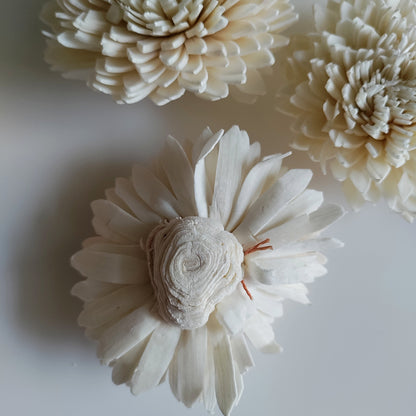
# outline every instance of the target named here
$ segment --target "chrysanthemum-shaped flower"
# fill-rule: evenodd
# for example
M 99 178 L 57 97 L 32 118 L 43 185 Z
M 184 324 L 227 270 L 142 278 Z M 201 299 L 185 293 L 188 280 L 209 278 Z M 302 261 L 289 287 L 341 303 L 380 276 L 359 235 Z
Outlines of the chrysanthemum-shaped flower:
M 250 144 L 246 133 L 234 127 L 224 134 L 222 130 L 214 134 L 207 128 L 195 143 L 181 143 L 169 136 L 163 151 L 152 169 L 134 166 L 131 179 L 117 179 L 115 188 L 107 191 L 106 199 L 93 202 L 93 224 L 98 235 L 85 241 L 84 248 L 72 257 L 72 265 L 88 278 L 74 286 L 73 293 L 86 303 L 78 321 L 86 330 L 87 335 L 98 341 L 98 357 L 113 368 L 113 379 L 116 384 L 126 383 L 135 394 L 158 385 L 167 375 L 174 395 L 188 407 L 200 399 L 210 411 L 217 403 L 226 416 L 238 402 L 243 389 L 242 374 L 254 364 L 246 340 L 263 352 L 276 352 L 280 349 L 275 342 L 271 322 L 282 314 L 282 301 L 286 299 L 307 303 L 305 284 L 326 273 L 325 258 L 319 250 L 339 245 L 339 241 L 319 237 L 319 232 L 339 217 L 343 211 L 336 205 L 322 205 L 322 193 L 306 188 L 312 176 L 310 170 L 288 170 L 281 167 L 283 155 L 278 154 L 261 159 L 259 143 Z
M 182 96 L 186 90 L 210 100 L 216 100 L 228 96 L 230 84 L 238 98 L 250 100 L 265 93 L 265 87 L 260 71 L 275 62 L 272 50 L 287 43 L 287 39 L 279 34 L 297 19 L 288 0 L 73 0 L 54 0 L 43 9 L 42 18 L 51 28 L 52 33 L 46 33 L 48 40 L 46 59 L 55 70 L 62 71 L 69 77 L 86 79 L 93 89 L 112 95 L 119 103 L 135 103 L 149 96 L 157 105 L 163 105 Z
M 383 0 L 357 1 L 328 0 L 327 7 L 315 7 L 315 33 L 293 38 L 289 47 L 288 74 L 290 85 L 282 90 L 281 96 L 286 96 L 286 103 L 279 108 L 297 118 L 294 126 L 297 136 L 294 143 L 295 148 L 308 151 L 312 160 L 321 162 L 324 172 L 327 160 L 335 179 L 344 182 L 344 191 L 353 208 L 358 210 L 365 201 L 376 202 L 381 195 L 385 197 L 390 207 L 411 221 L 416 214 L 416 24 L 414 1 Z

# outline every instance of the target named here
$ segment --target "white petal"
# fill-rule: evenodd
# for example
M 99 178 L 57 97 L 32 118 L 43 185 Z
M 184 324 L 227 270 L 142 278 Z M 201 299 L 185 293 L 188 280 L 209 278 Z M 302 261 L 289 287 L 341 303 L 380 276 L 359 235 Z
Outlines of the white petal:
M 193 172 L 190 162 L 183 148 L 175 138 L 171 136 L 168 136 L 162 155 L 162 161 L 164 170 L 177 200 L 180 206 L 181 211 L 180 213 L 182 217 L 186 216 L 195 215 L 194 187 Z
M 91 205 L 92 209 L 96 218 L 104 222 L 108 229 L 119 234 L 133 242 L 138 242 L 142 236 L 146 236 L 149 230 L 149 226 L 135 218 L 118 206 L 111 202 L 106 200 L 96 200 Z
M 97 327 L 111 321 L 116 321 L 134 309 L 136 309 L 146 303 L 151 296 L 153 291 L 150 285 L 140 287 L 136 286 L 125 286 L 103 297 L 98 298 L 91 302 L 86 303 L 83 310 L 79 316 L 78 320 L 79 326 L 90 327 Z
M 112 374 L 112 379 L 115 384 L 118 385 L 129 382 L 133 375 L 150 338 L 150 335 L 141 341 L 133 348 L 114 362 Z
M 281 317 L 283 314 L 283 306 L 278 296 L 265 291 L 257 287 L 252 289 L 252 293 L 254 301 L 258 310 L 262 312 L 275 318 Z
M 215 408 L 217 404 L 215 392 L 215 367 L 213 353 L 213 346 L 211 341 L 208 336 L 207 343 L 207 356 L 204 381 L 203 401 L 206 408 L 208 412 L 213 413 Z
M 233 408 L 237 403 L 239 394 L 236 383 L 234 363 L 229 337 L 225 333 L 219 326 L 213 330 L 210 329 L 209 335 L 212 339 L 213 353 L 215 369 L 215 389 L 218 405 L 220 409 L 225 416 L 228 416 Z
M 133 169 L 133 185 L 138 195 L 142 198 L 145 203 L 151 207 L 157 214 L 163 218 L 174 218 L 180 216 L 177 207 L 177 201 L 168 189 L 160 180 L 156 178 L 154 174 L 147 169 L 137 165 Z
M 273 329 L 269 322 L 265 318 L 261 313 L 257 313 L 257 314 L 251 317 L 246 326 L 244 332 L 247 336 L 255 348 L 265 353 L 277 353 L 281 351 L 280 346 L 275 342 Z
M 266 284 L 290 284 L 302 282 L 312 282 L 314 278 L 324 275 L 327 271 L 320 261 L 320 256 L 316 255 L 305 255 L 301 256 L 297 256 L 281 258 L 277 257 L 260 257 L 248 262 L 248 271 L 250 275 L 261 283 Z
M 79 298 L 84 301 L 90 301 L 96 298 L 104 296 L 115 290 L 119 289 L 119 285 L 117 285 L 105 282 L 101 282 L 96 280 L 89 279 L 76 283 L 71 290 L 71 294 Z
M 97 356 L 107 365 L 124 354 L 139 343 L 158 327 L 161 323 L 160 319 L 151 313 L 149 309 L 151 302 L 132 312 L 105 331 L 99 340 L 99 346 L 97 350 Z
M 169 378 L 171 387 L 177 399 L 189 407 L 200 397 L 204 388 L 204 376 L 207 351 L 207 329 L 205 325 L 200 328 L 189 331 L 182 331 L 182 335 L 178 345 L 174 359 L 169 369 Z
M 127 256 L 114 253 L 97 252 L 85 248 L 74 255 L 71 260 L 71 265 L 83 275 L 92 279 L 111 283 L 130 284 L 142 284 L 148 281 L 148 270 L 146 261 L 140 259 L 136 257 Z
M 227 230 L 233 230 L 240 221 L 249 207 L 260 195 L 263 190 L 265 183 L 275 178 L 280 170 L 282 160 L 286 155 L 277 154 L 267 158 L 256 164 L 247 175 L 243 183 L 232 213 L 231 217 L 227 225 Z
M 236 193 L 240 185 L 243 162 L 246 158 L 249 150 L 249 138 L 245 132 L 240 131 L 238 127 L 234 126 L 224 134 L 219 146 L 219 152 L 217 165 L 213 198 L 209 213 L 210 217 L 219 219 L 223 225 L 227 223 L 233 206 Z
M 161 217 L 154 212 L 151 207 L 147 206 L 138 196 L 132 184 L 128 179 L 122 178 L 117 178 L 116 183 L 115 191 L 120 198 L 127 204 L 130 209 L 139 220 L 145 223 L 152 224 L 156 224 L 161 221 Z
M 230 334 L 234 335 L 241 332 L 246 321 L 249 316 L 254 313 L 255 307 L 253 302 L 243 290 L 236 290 L 235 292 L 222 300 L 216 307 L 216 316 L 218 320 Z
M 133 394 L 138 394 L 159 384 L 167 369 L 173 356 L 181 334 L 181 328 L 161 322 L 159 326 L 153 332 L 131 381 L 131 389 Z
M 263 231 L 264 234 L 268 230 L 269 230 L 294 218 L 300 216 L 304 214 L 309 214 L 317 210 L 322 204 L 324 200 L 322 192 L 310 189 L 307 189 L 297 197 L 291 201 L 283 208 L 279 212 L 273 219 L 273 220 Z
M 303 192 L 310 181 L 312 176 L 312 172 L 308 170 L 298 170 L 294 169 L 289 171 L 282 177 L 250 207 L 244 219 L 233 233 L 244 246 L 257 242 L 255 236 L 264 229 L 267 225 L 278 213 L 284 206 L 302 192 Z
M 204 217 L 208 217 L 208 206 L 211 202 L 212 196 L 212 190 L 209 183 L 206 170 L 205 158 L 214 148 L 223 135 L 223 130 L 220 130 L 207 141 L 202 142 L 200 146 L 196 146 L 193 150 L 195 155 L 194 160 L 195 160 L 194 187 L 195 200 L 198 216 Z
M 257 236 L 260 241 L 269 238 L 272 246 L 276 250 L 285 245 L 306 237 L 314 233 L 322 230 L 338 219 L 343 216 L 344 212 L 343 208 L 337 205 L 332 204 L 328 204 L 309 215 L 303 215 L 286 222 L 279 226 L 269 230 Z
M 254 366 L 254 362 L 252 356 L 248 347 L 243 333 L 239 333 L 232 337 L 231 338 L 232 354 L 241 374 L 245 373 L 248 369 Z

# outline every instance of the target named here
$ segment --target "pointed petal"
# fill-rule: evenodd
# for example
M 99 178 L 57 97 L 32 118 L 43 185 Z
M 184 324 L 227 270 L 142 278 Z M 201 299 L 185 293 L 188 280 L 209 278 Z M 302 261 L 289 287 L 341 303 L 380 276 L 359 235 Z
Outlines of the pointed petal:
M 71 290 L 71 294 L 79 298 L 84 301 L 90 301 L 95 299 L 106 295 L 120 288 L 121 286 L 105 282 L 101 282 L 96 280 L 90 279 L 86 279 L 74 285 Z
M 118 196 L 122 199 L 134 214 L 139 220 L 145 223 L 152 224 L 156 224 L 161 221 L 161 217 L 154 212 L 151 207 L 147 206 L 138 196 L 130 180 L 123 178 L 116 178 L 116 184 L 115 191 Z
M 153 302 L 151 302 L 130 313 L 108 329 L 103 333 L 99 340 L 99 346 L 97 350 L 98 357 L 107 365 L 124 354 L 135 346 L 157 328 L 162 321 L 150 312 L 150 307 Z
M 83 310 L 78 318 L 78 325 L 85 327 L 98 327 L 108 322 L 118 320 L 131 311 L 143 305 L 151 296 L 153 291 L 150 285 L 142 286 L 131 286 L 129 285 L 121 288 L 103 297 L 97 299 L 91 302 L 86 303 Z
M 322 264 L 324 261 L 325 257 L 319 254 L 314 255 L 307 255 L 283 258 L 277 257 L 269 257 L 257 258 L 249 262 L 248 267 L 249 275 L 261 283 L 266 284 L 290 284 L 302 282 L 312 282 L 315 278 L 323 275 L 327 273 L 326 269 Z
M 133 394 L 137 394 L 154 387 L 159 384 L 169 365 L 175 352 L 181 333 L 181 328 L 162 322 L 154 331 L 141 358 L 138 366 L 131 380 L 131 389 Z
M 250 170 L 243 183 L 232 213 L 231 217 L 227 225 L 226 229 L 231 232 L 238 224 L 251 204 L 257 199 L 263 191 L 265 183 L 275 178 L 280 170 L 282 161 L 285 155 L 278 154 L 265 159 L 258 163 Z
M 181 216 L 190 216 L 196 214 L 194 191 L 193 170 L 184 150 L 178 141 L 173 136 L 168 136 L 162 153 L 163 165 L 162 165 L 171 186 L 173 192 L 179 204 Z
M 280 346 L 275 342 L 273 329 L 269 322 L 259 313 L 250 318 L 248 322 L 244 331 L 247 336 L 255 348 L 262 352 L 267 353 L 277 353 L 281 351 Z
M 133 185 L 137 193 L 143 200 L 149 206 L 162 218 L 174 218 L 180 216 L 177 207 L 177 201 L 165 185 L 150 171 L 142 166 L 136 165 L 133 169 Z
M 209 212 L 209 217 L 216 218 L 223 224 L 227 224 L 234 203 L 235 197 L 240 185 L 243 164 L 247 157 L 249 149 L 249 140 L 248 135 L 244 132 L 240 131 L 238 127 L 234 126 L 224 134 L 220 143 L 216 172 L 214 190 L 212 201 Z
M 246 340 L 243 333 L 239 333 L 231 338 L 231 342 L 232 350 L 233 357 L 238 366 L 239 370 L 241 374 L 245 373 L 248 369 L 254 366 L 254 362 L 250 351 L 248 348 Z
M 285 245 L 300 239 L 304 239 L 314 233 L 321 231 L 344 215 L 344 211 L 342 207 L 334 204 L 327 204 L 320 208 L 316 211 L 309 215 L 302 215 L 286 222 L 279 226 L 265 232 L 257 236 L 258 240 L 269 238 L 272 246 L 276 250 Z
M 254 313 L 255 309 L 255 305 L 242 289 L 243 295 L 238 289 L 235 292 L 224 299 L 216 306 L 216 317 L 218 320 L 230 334 L 234 335 L 238 333 L 243 329 L 245 322 L 250 315 Z
M 218 405 L 220 409 L 225 416 L 228 416 L 238 400 L 238 393 L 235 375 L 234 362 L 229 337 L 222 329 L 218 323 L 215 323 L 215 326 L 211 325 L 209 335 L 212 341 L 215 370 L 215 389 Z
M 200 328 L 188 331 L 182 331 L 182 335 L 175 356 L 175 370 L 172 365 L 169 370 L 170 384 L 177 387 L 171 389 L 176 392 L 175 397 L 189 408 L 199 398 L 202 393 L 204 386 L 204 377 L 207 349 L 207 329 L 205 325 Z
M 312 172 L 308 170 L 291 169 L 282 177 L 250 207 L 243 221 L 233 233 L 243 245 L 254 244 L 258 239 L 254 238 L 262 229 L 266 228 L 268 224 L 278 213 L 288 203 L 305 190 L 312 177 Z
M 105 223 L 107 228 L 119 234 L 133 242 L 138 242 L 141 237 L 146 236 L 149 231 L 149 225 L 140 221 L 118 206 L 107 200 L 99 200 L 92 202 L 91 206 L 95 217 Z
M 115 361 L 112 372 L 112 379 L 115 384 L 118 385 L 125 383 L 128 383 L 131 379 L 134 373 L 150 338 L 150 335 L 141 341 L 133 348 L 125 354 Z
M 111 283 L 128 284 L 142 284 L 148 281 L 148 271 L 147 262 L 136 257 L 127 256 L 113 253 L 98 252 L 86 249 L 83 249 L 75 254 L 71 259 L 71 265 L 83 275 L 92 279 Z

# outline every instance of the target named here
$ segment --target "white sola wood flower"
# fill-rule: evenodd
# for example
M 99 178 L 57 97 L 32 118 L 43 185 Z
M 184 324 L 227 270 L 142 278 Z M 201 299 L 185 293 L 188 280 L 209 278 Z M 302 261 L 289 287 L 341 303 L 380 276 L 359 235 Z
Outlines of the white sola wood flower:
M 134 166 L 131 179 L 117 179 L 115 187 L 107 191 L 106 199 L 93 202 L 93 225 L 98 236 L 84 241 L 84 248 L 72 257 L 72 265 L 87 278 L 74 286 L 73 293 L 85 302 L 84 309 L 79 318 L 79 324 L 85 327 L 87 335 L 98 341 L 98 356 L 104 363 L 113 367 L 113 379 L 116 384 L 127 383 L 134 395 L 158 385 L 167 377 L 174 395 L 188 407 L 200 399 L 210 411 L 217 405 L 226 416 L 239 401 L 243 388 L 242 374 L 254 364 L 246 340 L 262 352 L 276 352 L 280 349 L 274 340 L 272 321 L 282 315 L 282 301 L 286 299 L 307 303 L 305 284 L 326 273 L 325 258 L 319 250 L 341 245 L 337 240 L 319 237 L 319 232 L 343 214 L 341 208 L 334 205 L 323 205 L 322 193 L 307 188 L 311 175 L 310 170 L 287 170 L 281 166 L 284 156 L 279 154 L 261 159 L 259 143 L 250 144 L 247 133 L 234 126 L 227 132 L 220 131 L 214 134 L 207 128 L 196 141 L 182 144 L 172 137 L 168 138 L 164 149 L 152 169 Z
M 297 19 L 288 0 L 79 0 L 56 0 L 47 4 L 42 13 L 42 19 L 51 27 L 46 54 L 46 59 L 55 70 L 62 71 L 69 77 L 86 78 L 93 89 L 112 95 L 119 103 L 133 103 L 148 97 L 158 105 L 163 105 L 182 96 L 187 90 L 211 101 L 226 97 L 229 93 L 229 85 L 234 85 L 233 92 L 240 98 L 249 100 L 266 92 L 261 73 L 262 69 L 271 66 L 275 61 L 272 50 L 287 43 L 287 39 L 279 34 Z
M 344 191 L 353 208 L 358 209 L 367 201 L 375 202 L 384 195 L 390 207 L 411 221 L 416 213 L 416 28 L 414 1 L 406 0 L 346 0 L 328 0 L 326 7 L 315 7 L 315 20 L 316 32 L 306 36 L 295 37 L 289 46 L 288 75 L 290 85 L 280 93 L 287 98 L 287 104 L 279 108 L 297 118 L 294 126 L 297 136 L 293 147 L 302 150 L 306 150 L 314 161 L 320 161 L 324 172 L 327 160 L 334 177 L 344 183 Z

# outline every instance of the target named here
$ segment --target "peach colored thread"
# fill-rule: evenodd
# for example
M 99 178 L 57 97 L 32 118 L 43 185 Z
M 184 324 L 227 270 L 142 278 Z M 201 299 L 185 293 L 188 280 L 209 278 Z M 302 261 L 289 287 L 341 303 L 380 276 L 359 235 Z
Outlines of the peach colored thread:
M 244 250 L 244 256 L 254 252 L 259 251 L 269 250 L 269 249 L 273 250 L 273 249 L 272 245 L 262 246 L 265 244 L 269 243 L 270 239 L 268 238 L 258 243 L 254 246 L 246 250 Z M 254 300 L 252 295 L 248 289 L 243 279 L 241 282 L 245 291 L 250 299 L 250 300 Z

